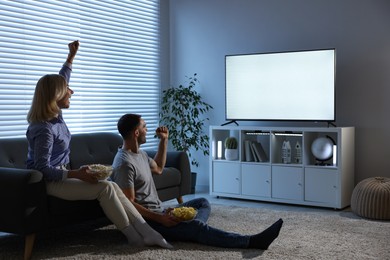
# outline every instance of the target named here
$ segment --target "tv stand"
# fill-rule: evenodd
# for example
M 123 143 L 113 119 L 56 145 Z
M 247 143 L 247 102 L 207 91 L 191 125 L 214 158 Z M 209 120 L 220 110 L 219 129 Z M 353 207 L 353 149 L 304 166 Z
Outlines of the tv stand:
M 282 127 L 244 126 L 210 126 L 210 164 L 209 169 L 210 177 L 210 195 L 214 196 L 303 205 L 326 207 L 337 209 L 341 209 L 350 205 L 351 196 L 354 186 L 354 147 L 355 129 L 350 127 Z M 322 137 L 329 137 L 334 141 L 333 156 L 325 161 L 320 161 L 313 155 L 311 147 L 314 141 Z M 235 137 L 238 142 L 238 160 L 227 160 L 224 155 L 225 149 L 223 142 L 228 137 Z M 285 160 L 284 141 L 288 141 L 291 145 L 291 160 Z M 264 153 L 260 152 L 258 147 L 263 147 Z
M 223 124 L 221 124 L 221 126 L 225 126 L 233 123 L 237 126 L 239 126 L 239 124 L 235 121 L 237 120 L 232 120 Z
M 328 129 L 330 126 L 337 127 L 335 123 L 328 121 L 330 122 L 326 122 L 328 123 Z

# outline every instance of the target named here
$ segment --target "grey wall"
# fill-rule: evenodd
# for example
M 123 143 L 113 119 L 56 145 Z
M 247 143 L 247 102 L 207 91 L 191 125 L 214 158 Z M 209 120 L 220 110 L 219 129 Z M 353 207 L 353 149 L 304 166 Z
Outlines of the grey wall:
M 390 176 L 390 124 L 388 114 L 390 110 L 390 2 L 386 0 L 168 0 L 162 0 L 169 22 L 169 27 L 162 32 L 170 36 L 165 38 L 168 47 L 162 50 L 170 53 L 165 61 L 169 60 L 169 68 L 162 69 L 166 75 L 164 84 L 177 85 L 185 81 L 185 75 L 198 74 L 201 84 L 199 91 L 206 101 L 213 105 L 214 109 L 210 114 L 210 125 L 219 125 L 225 122 L 224 105 L 224 56 L 228 54 L 326 48 L 337 48 L 336 92 L 337 126 L 356 126 L 356 147 L 355 182 L 371 176 Z M 208 185 L 209 160 L 199 153 L 200 167 L 193 170 L 198 172 L 198 186 Z M 305 123 L 240 122 L 240 125 L 272 125 L 313 126 Z

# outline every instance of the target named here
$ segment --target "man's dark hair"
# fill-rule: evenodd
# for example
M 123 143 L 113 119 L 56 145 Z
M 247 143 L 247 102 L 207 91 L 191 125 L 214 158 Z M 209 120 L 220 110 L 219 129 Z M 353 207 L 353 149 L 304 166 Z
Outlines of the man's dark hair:
M 119 119 L 117 124 L 117 128 L 123 139 L 126 139 L 132 131 L 136 129 L 140 123 L 141 115 L 135 114 L 125 114 Z

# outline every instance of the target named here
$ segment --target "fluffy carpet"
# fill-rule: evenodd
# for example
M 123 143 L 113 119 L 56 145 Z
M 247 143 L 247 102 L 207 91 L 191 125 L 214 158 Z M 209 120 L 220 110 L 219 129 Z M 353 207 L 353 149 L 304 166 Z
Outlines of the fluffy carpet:
M 283 218 L 284 222 L 280 235 L 267 251 L 247 249 L 228 249 L 211 247 L 192 243 L 176 242 L 172 243 L 175 248 L 170 250 L 155 247 L 141 248 L 132 248 L 127 245 L 124 236 L 111 225 L 107 226 L 94 228 L 83 226 L 70 229 L 60 229 L 40 234 L 37 237 L 33 253 L 33 259 L 268 259 L 351 259 L 355 260 L 364 259 L 390 259 L 390 222 L 366 220 L 359 217 L 348 211 L 308 212 L 291 210 L 287 211 L 247 208 L 232 206 L 213 205 L 209 224 L 222 229 L 245 234 L 253 234 L 261 231 L 279 218 Z M 12 236 L 0 238 L 0 259 L 22 259 L 23 245 L 23 238 Z

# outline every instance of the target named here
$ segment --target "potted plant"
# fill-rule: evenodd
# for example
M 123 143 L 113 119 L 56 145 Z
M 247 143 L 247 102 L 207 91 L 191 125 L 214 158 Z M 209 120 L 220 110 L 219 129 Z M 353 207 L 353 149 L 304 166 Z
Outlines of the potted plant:
M 237 160 L 238 158 L 238 143 L 236 138 L 234 137 L 229 137 L 225 139 L 225 159 L 228 160 Z
M 201 95 L 194 89 L 199 83 L 196 72 L 192 77 L 187 77 L 189 82 L 187 86 L 181 85 L 177 87 L 171 87 L 163 91 L 162 94 L 160 118 L 160 123 L 168 127 L 169 131 L 169 138 L 174 148 L 179 151 L 185 151 L 189 156 L 192 165 L 198 166 L 199 162 L 191 156 L 191 150 L 202 151 L 205 156 L 209 155 L 209 136 L 204 132 L 205 121 L 210 120 L 205 114 L 214 107 L 203 101 Z

